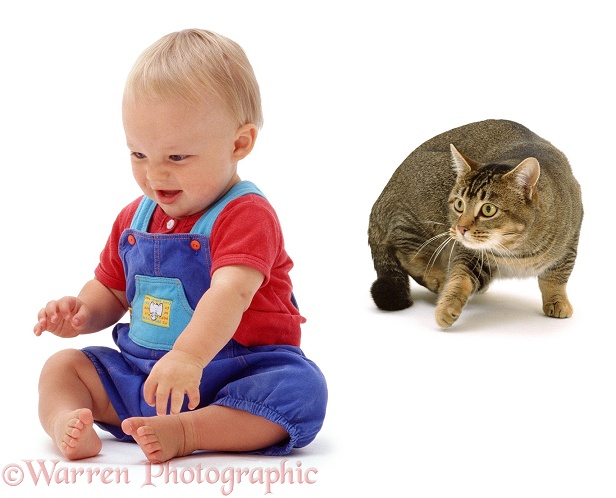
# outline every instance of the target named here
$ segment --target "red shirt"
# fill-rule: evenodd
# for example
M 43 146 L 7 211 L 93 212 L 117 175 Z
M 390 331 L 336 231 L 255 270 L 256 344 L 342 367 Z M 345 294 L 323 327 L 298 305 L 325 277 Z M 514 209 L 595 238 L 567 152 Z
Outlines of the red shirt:
M 306 321 L 291 302 L 292 285 L 288 274 L 294 264 L 286 252 L 280 224 L 275 212 L 267 200 L 258 195 L 248 194 L 231 201 L 219 215 L 212 229 L 209 239 L 213 274 L 220 267 L 232 265 L 244 265 L 260 271 L 265 277 L 262 285 L 255 295 L 233 338 L 245 346 L 284 344 L 299 346 L 301 335 L 300 324 Z M 138 198 L 123 209 L 117 217 L 95 272 L 96 278 L 105 285 L 116 290 L 125 291 L 126 287 L 124 268 L 118 251 L 120 236 L 125 229 L 129 228 L 141 198 Z M 189 233 L 201 214 L 177 220 L 168 217 L 158 205 L 152 216 L 148 233 Z

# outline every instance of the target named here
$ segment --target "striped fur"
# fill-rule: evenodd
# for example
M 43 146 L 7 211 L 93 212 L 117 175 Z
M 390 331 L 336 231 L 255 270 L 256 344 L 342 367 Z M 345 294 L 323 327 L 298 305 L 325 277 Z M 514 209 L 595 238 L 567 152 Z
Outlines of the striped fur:
M 566 286 L 575 262 L 583 212 L 580 188 L 563 153 L 520 124 L 503 120 L 488 120 L 463 126 L 438 135 L 413 151 L 394 173 L 373 207 L 370 216 L 368 238 L 377 277 L 370 291 L 377 306 L 384 310 L 399 310 L 412 305 L 409 277 L 439 295 L 435 316 L 439 327 L 449 327 L 456 321 L 468 300 L 474 293 L 486 290 L 492 278 L 537 277 L 542 295 L 544 313 L 549 316 L 564 318 L 571 316 L 573 309 L 567 297 Z

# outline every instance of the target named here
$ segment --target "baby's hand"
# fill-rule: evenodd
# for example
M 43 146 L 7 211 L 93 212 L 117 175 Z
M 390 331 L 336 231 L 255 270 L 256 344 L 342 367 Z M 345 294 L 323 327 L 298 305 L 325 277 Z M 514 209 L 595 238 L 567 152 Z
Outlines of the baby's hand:
M 188 353 L 176 350 L 171 350 L 160 359 L 154 366 L 144 385 L 144 399 L 151 406 L 156 406 L 157 415 L 163 415 L 167 413 L 167 409 L 170 401 L 169 414 L 179 414 L 186 394 L 189 400 L 188 409 L 197 408 L 200 398 L 199 388 L 203 367 L 195 356 Z
M 79 335 L 83 329 L 88 319 L 88 312 L 82 301 L 75 297 L 66 296 L 58 300 L 50 301 L 45 308 L 41 309 L 38 314 L 38 322 L 34 328 L 35 335 L 40 336 L 44 331 L 48 331 L 57 336 L 65 338 L 75 337 Z

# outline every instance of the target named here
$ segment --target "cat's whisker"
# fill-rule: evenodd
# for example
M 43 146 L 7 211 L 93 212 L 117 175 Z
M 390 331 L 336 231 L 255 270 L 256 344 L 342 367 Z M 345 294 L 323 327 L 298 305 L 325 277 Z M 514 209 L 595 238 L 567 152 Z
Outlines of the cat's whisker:
M 498 258 L 493 249 L 494 248 L 489 248 L 489 250 L 492 256 L 492 260 L 493 260 L 497 270 L 498 274 L 502 276 L 502 274 L 498 260 Z M 492 265 L 490 265 L 490 276 L 492 277 L 491 271 Z
M 424 273 L 425 276 L 431 271 L 439 256 L 446 246 L 453 240 L 455 245 L 455 241 L 453 238 L 449 237 L 446 241 L 442 242 L 435 250 L 428 261 L 428 265 Z
M 450 235 L 448 231 L 437 235 L 429 239 L 419 246 L 416 251 L 415 255 L 411 260 L 411 261 L 415 259 L 424 248 L 432 242 L 444 236 Z
M 504 254 L 500 259 L 502 259 L 512 271 L 515 271 L 515 267 L 512 263 L 515 261 L 521 261 L 519 257 L 512 251 L 506 247 L 502 244 L 498 243 L 497 246 Z M 496 255 L 495 259 L 498 257 Z
M 475 263 L 472 268 L 472 270 L 478 270 L 480 273 L 483 267 L 483 250 L 480 249 L 480 250 L 473 252 L 473 256 L 471 260 L 471 261 L 475 260 Z
M 453 239 L 453 243 L 450 252 L 448 260 L 447 268 L 449 269 L 451 266 L 451 262 L 455 246 L 457 242 L 455 239 L 451 238 L 452 241 Z
M 487 268 L 490 278 L 492 278 L 492 266 L 490 263 L 490 259 L 489 259 L 487 251 L 484 249 L 481 250 L 482 260 L 482 267 L 481 269 Z
M 447 223 L 439 222 L 428 220 L 426 221 L 425 221 L 422 223 L 429 224 L 440 225 L 445 226 L 449 226 L 449 224 Z
M 491 279 L 493 275 L 492 272 L 493 267 L 495 267 L 495 271 L 497 275 L 501 276 L 502 274 L 500 266 L 496 256 L 494 253 L 492 248 L 489 249 L 489 250 L 491 257 L 490 266 L 490 272 Z M 495 264 L 491 264 L 492 262 Z
M 495 249 L 497 252 L 493 254 L 497 257 L 502 257 L 500 258 L 509 257 L 517 258 L 516 254 L 500 242 L 496 241 L 492 241 L 495 247 L 490 248 L 494 251 Z

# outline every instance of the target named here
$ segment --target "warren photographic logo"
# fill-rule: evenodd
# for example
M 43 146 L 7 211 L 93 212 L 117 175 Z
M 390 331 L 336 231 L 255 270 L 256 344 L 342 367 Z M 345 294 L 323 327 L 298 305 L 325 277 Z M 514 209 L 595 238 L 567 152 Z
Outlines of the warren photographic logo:
M 239 486 L 259 486 L 264 495 L 273 494 L 282 486 L 303 486 L 315 484 L 318 472 L 315 467 L 305 467 L 301 461 L 292 463 L 288 460 L 283 460 L 277 466 L 263 467 L 229 467 L 221 468 L 204 466 L 200 464 L 194 467 L 177 467 L 168 462 L 161 464 L 148 463 L 139 467 L 87 467 L 62 465 L 59 460 L 23 460 L 18 463 L 13 463 L 3 466 L 1 479 L 4 484 L 11 487 L 20 486 L 50 487 L 55 486 L 98 483 L 103 484 L 128 485 L 133 484 L 139 487 L 158 487 L 170 485 L 196 484 L 217 487 L 223 496 L 229 496 Z

